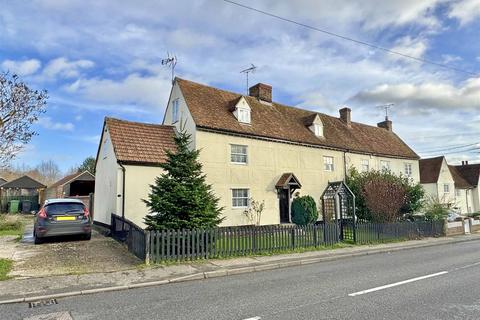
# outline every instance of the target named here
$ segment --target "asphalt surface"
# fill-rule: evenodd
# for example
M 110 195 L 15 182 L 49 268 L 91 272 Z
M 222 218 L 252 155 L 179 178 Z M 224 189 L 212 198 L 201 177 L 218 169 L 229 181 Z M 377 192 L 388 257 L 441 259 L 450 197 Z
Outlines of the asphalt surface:
M 58 303 L 30 308 L 27 303 L 0 306 L 0 319 L 49 319 L 38 316 L 53 313 L 67 319 L 109 319 L 232 319 L 236 320 L 253 319 L 420 319 L 480 319 L 480 240 L 461 243 L 406 250 L 391 253 L 349 258 L 301 266 L 213 279 L 185 282 L 154 287 L 58 299 Z

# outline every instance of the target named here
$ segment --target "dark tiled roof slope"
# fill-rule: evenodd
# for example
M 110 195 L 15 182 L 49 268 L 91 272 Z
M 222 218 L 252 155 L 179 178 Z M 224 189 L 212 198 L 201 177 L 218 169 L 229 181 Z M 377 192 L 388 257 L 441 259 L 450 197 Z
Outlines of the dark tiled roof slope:
M 420 183 L 437 183 L 439 176 L 442 164 L 444 158 L 445 157 L 441 156 L 439 157 L 424 159 L 419 160 L 420 176 Z
M 241 95 L 178 78 L 176 78 L 197 127 L 201 128 L 266 138 L 282 140 L 292 142 L 355 152 L 412 159 L 419 159 L 418 155 L 395 134 L 385 129 L 354 122 L 348 127 L 341 119 L 323 114 L 318 113 L 324 125 L 324 138 L 316 137 L 305 124 L 309 122 L 316 113 L 311 111 L 291 107 L 274 102 L 270 104 L 263 103 L 253 97 L 245 96 L 251 110 L 251 124 L 242 124 L 237 121 L 231 111 Z
M 455 183 L 455 187 L 461 189 L 466 189 L 471 188 L 474 186 L 467 181 L 462 175 L 456 166 L 449 165 L 449 168 Z M 478 182 L 478 177 L 477 180 Z
M 76 179 L 86 174 L 90 175 L 92 178 L 92 180 L 94 180 L 94 176 L 89 172 L 87 171 L 83 171 L 85 172 L 76 172 L 66 176 L 57 181 L 48 187 L 51 188 L 61 186 L 72 180 Z
M 175 150 L 175 143 L 174 141 L 175 131 L 173 126 L 141 123 L 122 120 L 107 117 L 105 120 L 106 125 L 108 128 L 117 160 L 121 163 L 132 164 L 156 165 L 162 163 L 166 160 L 166 149 L 171 150 Z
M 480 173 L 480 164 L 469 164 L 465 165 L 461 165 L 455 166 L 455 167 L 463 178 L 472 186 L 475 187 L 478 185 Z
M 11 188 L 30 189 L 39 189 L 46 188 L 46 186 L 40 182 L 26 175 L 23 176 L 16 179 L 3 184 L 2 183 L 2 188 Z

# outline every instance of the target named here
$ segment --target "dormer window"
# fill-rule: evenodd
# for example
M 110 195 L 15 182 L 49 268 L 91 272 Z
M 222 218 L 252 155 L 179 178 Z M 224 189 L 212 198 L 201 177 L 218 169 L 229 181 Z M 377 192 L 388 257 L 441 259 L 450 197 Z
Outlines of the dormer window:
M 314 128 L 314 132 L 316 136 L 323 137 L 323 125 L 319 124 L 314 124 L 313 126 Z
M 321 120 L 320 116 L 318 114 L 314 114 L 305 118 L 304 121 L 305 125 L 315 134 L 315 136 L 323 138 L 324 136 L 324 130 L 323 123 Z
M 244 97 L 241 97 L 240 99 L 235 106 L 233 110 L 234 115 L 240 123 L 250 124 L 251 122 L 251 111 L 250 107 Z

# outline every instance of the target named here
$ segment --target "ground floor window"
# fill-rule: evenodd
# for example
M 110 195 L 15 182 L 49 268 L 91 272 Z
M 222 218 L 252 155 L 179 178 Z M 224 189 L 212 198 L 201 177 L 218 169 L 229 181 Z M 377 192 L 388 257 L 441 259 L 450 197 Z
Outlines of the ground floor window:
M 239 188 L 237 189 L 232 189 L 232 207 L 235 208 L 244 208 L 248 207 L 249 197 L 249 189 L 245 188 Z

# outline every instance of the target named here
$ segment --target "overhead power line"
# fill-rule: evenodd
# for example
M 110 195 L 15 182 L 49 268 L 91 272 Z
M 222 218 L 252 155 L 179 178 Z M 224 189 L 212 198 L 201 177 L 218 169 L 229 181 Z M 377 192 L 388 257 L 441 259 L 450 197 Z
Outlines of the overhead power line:
M 378 45 L 335 33 L 327 30 L 316 27 L 271 13 L 266 11 L 245 5 L 244 4 L 229 0 L 221 0 L 230 4 L 249 10 L 286 22 L 312 30 L 355 43 L 361 45 L 367 46 L 371 48 L 383 51 L 391 54 L 400 56 L 409 59 L 424 63 L 434 65 L 443 68 L 466 74 L 474 76 L 480 76 L 480 74 L 473 72 L 426 59 L 416 57 L 396 51 L 388 49 L 384 47 Z
M 429 155 L 429 157 L 436 155 L 441 156 L 439 155 L 444 155 L 460 153 L 471 153 L 473 152 L 478 153 L 480 150 L 480 148 L 478 147 L 473 147 L 475 148 L 471 148 L 464 150 L 459 150 L 448 152 L 440 152 Z
M 451 150 L 464 148 L 474 146 L 480 144 L 480 142 L 475 142 L 475 143 L 460 145 L 456 145 L 439 148 L 429 149 L 421 151 L 418 152 L 427 153 L 434 153 Z

